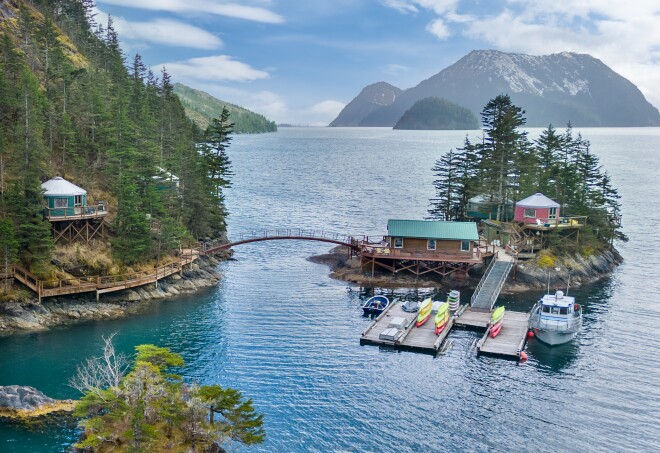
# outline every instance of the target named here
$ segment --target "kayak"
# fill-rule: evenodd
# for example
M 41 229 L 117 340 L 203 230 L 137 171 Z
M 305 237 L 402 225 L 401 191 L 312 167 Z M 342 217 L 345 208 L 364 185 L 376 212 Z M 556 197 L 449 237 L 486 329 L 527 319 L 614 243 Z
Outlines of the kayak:
M 431 298 L 427 298 L 422 302 L 420 306 L 416 324 L 416 327 L 419 327 L 425 323 L 430 317 L 433 304 Z
M 460 303 L 460 292 L 457 290 L 451 290 L 448 296 L 447 302 L 449 303 L 450 309 L 450 310 L 454 312 L 458 310 Z
M 449 320 L 449 308 L 450 306 L 448 302 L 444 302 L 438 309 L 437 313 L 435 317 L 435 334 L 438 335 L 443 331 L 447 324 Z
M 500 320 L 497 324 L 493 325 L 490 330 L 490 334 L 491 338 L 495 338 L 500 332 L 502 327 L 502 321 Z
M 502 320 L 505 312 L 505 308 L 504 306 L 500 306 L 493 311 L 491 316 L 491 320 L 490 322 L 492 326 Z

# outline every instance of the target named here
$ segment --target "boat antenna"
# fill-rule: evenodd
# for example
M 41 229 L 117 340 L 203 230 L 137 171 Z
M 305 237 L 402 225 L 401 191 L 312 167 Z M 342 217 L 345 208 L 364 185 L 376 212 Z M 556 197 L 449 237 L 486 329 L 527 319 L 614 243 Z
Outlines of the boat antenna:
M 568 293 L 570 285 L 570 269 L 567 269 L 568 273 L 568 279 L 567 283 L 566 296 L 568 296 Z

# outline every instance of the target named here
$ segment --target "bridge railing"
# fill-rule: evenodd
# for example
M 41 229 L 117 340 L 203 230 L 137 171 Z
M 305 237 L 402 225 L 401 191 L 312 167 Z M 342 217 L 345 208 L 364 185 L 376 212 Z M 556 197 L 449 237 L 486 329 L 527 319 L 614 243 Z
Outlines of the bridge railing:
M 287 229 L 263 230 L 256 230 L 244 231 L 237 234 L 232 234 L 231 237 L 223 237 L 213 241 L 200 242 L 201 250 L 206 251 L 222 245 L 231 244 L 254 239 L 283 238 L 289 238 L 293 239 L 298 238 L 323 239 L 336 241 L 357 246 L 358 242 L 355 236 L 323 230 L 319 230 L 296 228 L 289 228 Z

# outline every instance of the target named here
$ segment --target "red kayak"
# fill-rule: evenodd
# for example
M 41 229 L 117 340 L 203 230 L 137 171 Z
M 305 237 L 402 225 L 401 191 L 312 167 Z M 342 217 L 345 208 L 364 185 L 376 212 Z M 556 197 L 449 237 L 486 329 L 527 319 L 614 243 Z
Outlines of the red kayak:
M 502 327 L 502 320 L 500 320 L 500 321 L 493 325 L 490 330 L 490 334 L 491 338 L 495 338 L 500 332 Z

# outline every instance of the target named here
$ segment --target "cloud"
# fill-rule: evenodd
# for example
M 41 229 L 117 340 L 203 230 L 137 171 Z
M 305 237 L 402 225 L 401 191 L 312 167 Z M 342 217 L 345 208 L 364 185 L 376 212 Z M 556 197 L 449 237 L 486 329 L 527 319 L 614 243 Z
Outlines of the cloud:
M 113 20 L 115 28 L 123 39 L 134 41 L 155 43 L 169 46 L 193 48 L 210 50 L 220 48 L 223 44 L 221 39 L 211 33 L 197 27 L 177 21 L 165 19 L 156 19 L 152 21 L 144 22 L 134 22 L 128 21 L 122 18 L 117 18 Z
M 327 100 L 318 103 L 309 108 L 309 113 L 330 118 L 331 119 L 324 123 L 327 124 L 339 114 L 346 104 L 338 101 L 331 100 Z
M 98 3 L 102 4 L 157 11 L 165 11 L 173 13 L 198 13 L 218 15 L 258 22 L 277 24 L 284 22 L 284 18 L 280 15 L 262 7 L 234 3 L 220 2 L 207 0 L 98 0 Z
M 233 57 L 225 55 L 207 56 L 206 57 L 194 58 L 183 61 L 178 61 L 159 64 L 158 67 L 164 66 L 174 78 L 190 80 L 215 81 L 231 81 L 244 82 L 269 78 L 268 72 L 252 68 L 250 65 L 236 60 Z
M 427 30 L 438 38 L 442 40 L 447 39 L 451 34 L 449 30 L 446 25 L 442 19 L 436 19 L 427 25 Z

